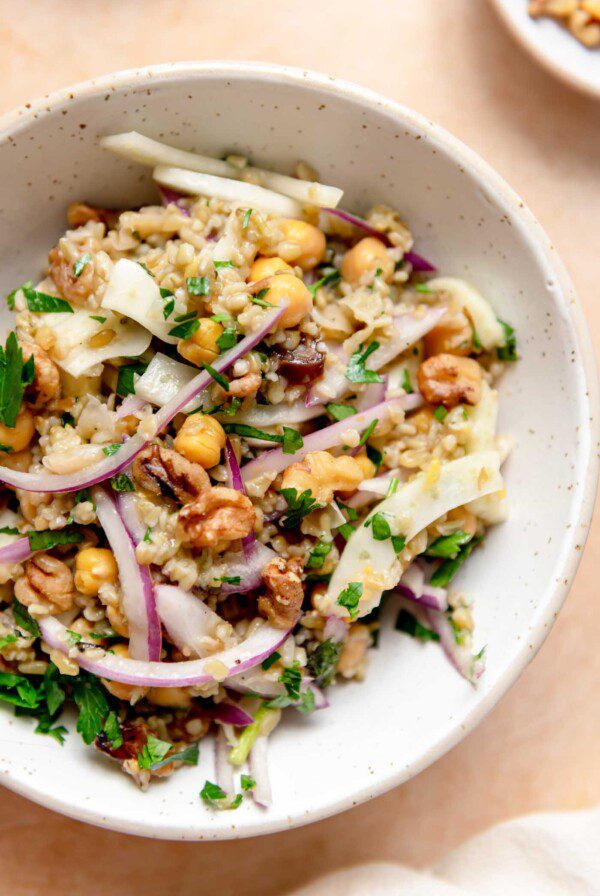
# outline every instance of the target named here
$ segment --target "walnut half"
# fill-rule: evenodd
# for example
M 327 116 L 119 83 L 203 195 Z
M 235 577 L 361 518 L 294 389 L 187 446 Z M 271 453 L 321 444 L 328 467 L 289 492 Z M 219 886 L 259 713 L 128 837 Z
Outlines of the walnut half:
M 175 450 L 152 444 L 143 450 L 134 461 L 132 469 L 133 478 L 143 488 L 155 495 L 170 498 L 183 504 L 189 503 L 211 487 L 208 475 L 201 466 L 186 459 Z
M 285 629 L 291 628 L 296 622 L 300 613 L 304 596 L 304 591 L 301 578 L 302 564 L 298 558 L 290 558 L 276 557 L 267 564 L 263 570 L 262 577 L 267 589 L 265 595 L 261 596 L 258 601 L 259 613 L 267 618 L 270 623 L 276 628 Z
M 252 531 L 255 520 L 255 510 L 249 498 L 239 492 L 223 486 L 214 486 L 201 494 L 197 499 L 185 505 L 179 513 L 179 522 L 185 537 L 193 547 L 200 548 L 206 547 L 218 552 L 226 549 L 231 542 L 244 538 Z
M 68 610 L 72 606 L 74 593 L 73 575 L 68 566 L 57 558 L 45 553 L 38 553 L 25 564 L 25 575 L 16 581 L 14 592 L 18 601 L 27 606 L 36 606 L 39 615 L 40 611 L 51 614 Z

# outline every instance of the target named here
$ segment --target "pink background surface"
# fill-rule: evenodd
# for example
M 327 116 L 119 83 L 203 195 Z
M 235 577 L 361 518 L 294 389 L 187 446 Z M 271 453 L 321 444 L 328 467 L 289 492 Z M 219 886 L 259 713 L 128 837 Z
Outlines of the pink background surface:
M 362 83 L 431 117 L 457 135 L 489 161 L 525 199 L 555 242 L 575 282 L 595 337 L 600 336 L 597 239 L 600 204 L 598 176 L 600 106 L 555 81 L 532 63 L 512 41 L 483 0 L 370 0 L 364 7 L 351 0 L 234 0 L 22 0 L 18 3 L 0 0 L 0 113 L 69 83 L 123 68 L 168 61 L 217 58 L 269 61 L 313 68 Z M 218 844 L 159 843 L 106 832 L 62 818 L 4 790 L 0 791 L 0 891 L 18 896 L 51 892 L 109 892 L 114 896 L 155 892 L 240 894 L 274 896 L 332 869 L 365 860 L 398 859 L 417 865 L 429 864 L 452 846 L 493 823 L 524 812 L 589 806 L 600 800 L 600 765 L 596 753 L 600 735 L 600 705 L 594 692 L 600 677 L 600 614 L 597 609 L 600 522 L 596 521 L 573 590 L 547 642 L 515 687 L 467 740 L 413 781 L 368 804 L 324 822 L 272 837 Z

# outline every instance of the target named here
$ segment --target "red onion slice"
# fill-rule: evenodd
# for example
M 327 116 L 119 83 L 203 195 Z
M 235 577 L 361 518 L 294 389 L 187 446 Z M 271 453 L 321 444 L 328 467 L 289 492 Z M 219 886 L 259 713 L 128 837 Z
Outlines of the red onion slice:
M 132 660 L 155 661 L 160 658 L 162 639 L 161 627 L 156 608 L 152 581 L 149 568 L 137 563 L 134 544 L 120 516 L 112 496 L 102 487 L 95 487 L 92 493 L 98 519 L 103 528 L 118 565 L 122 596 L 123 611 L 127 619 L 129 631 L 129 654 Z
M 454 630 L 448 618 L 444 613 L 425 607 L 424 612 L 430 628 L 439 635 L 441 645 L 446 655 L 452 664 L 463 677 L 475 685 L 485 670 L 485 659 L 483 655 L 476 656 L 465 646 L 457 643 Z
M 196 660 L 170 663 L 162 662 L 145 662 L 102 652 L 99 648 L 85 648 L 73 647 L 66 628 L 57 618 L 49 616 L 39 620 L 43 638 L 50 647 L 69 655 L 80 667 L 100 677 L 141 687 L 184 687 L 220 680 L 222 671 L 226 675 L 233 675 L 254 668 L 275 651 L 287 638 L 290 630 L 275 629 L 266 623 L 238 645 L 208 657 Z
M 348 625 L 346 620 L 335 614 L 328 616 L 324 627 L 323 634 L 324 640 L 331 640 L 335 642 L 343 642 L 346 638 L 348 630 Z
M 117 452 L 91 467 L 72 474 L 25 473 L 0 466 L 0 481 L 14 487 L 33 492 L 68 492 L 90 487 L 115 475 L 127 467 L 135 457 L 152 439 L 136 434 L 124 444 Z M 155 434 L 161 431 L 188 403 L 213 382 L 211 375 L 203 370 L 172 400 L 159 410 L 153 417 Z M 287 306 L 281 305 L 266 314 L 262 325 L 256 332 L 247 336 L 234 347 L 216 359 L 212 366 L 219 372 L 225 371 L 261 340 L 281 317 Z
M 134 493 L 118 493 L 117 498 L 117 505 L 119 514 L 130 537 L 136 546 L 143 540 L 146 531 L 144 525 L 140 520 L 137 510 L 137 500 Z
M 237 727 L 246 727 L 254 721 L 252 716 L 235 703 L 225 702 L 215 704 L 201 708 L 203 713 L 210 716 L 213 720 L 222 724 L 228 724 Z
M 28 537 L 25 536 L 0 548 L 0 564 L 16 564 L 25 561 L 34 553 L 31 549 Z
M 370 224 L 360 217 L 343 210 L 335 208 L 324 208 L 323 211 L 328 214 L 354 226 L 368 235 L 372 236 L 382 241 L 386 247 L 391 247 L 391 242 L 386 234 L 370 225 Z
M 184 194 L 172 189 L 159 185 L 158 188 L 162 201 L 165 206 L 172 204 L 176 206 L 183 214 L 189 217 L 190 216 L 190 212 L 182 200 L 184 199 Z
M 414 271 L 423 272 L 433 272 L 437 270 L 435 266 L 418 254 L 412 251 L 404 253 L 404 260 L 408 261 L 411 264 Z
M 241 472 L 244 483 L 266 474 L 275 474 L 285 469 L 290 463 L 302 460 L 310 452 L 329 449 L 342 444 L 344 434 L 349 430 L 363 431 L 375 420 L 382 420 L 394 411 L 404 409 L 403 398 L 397 398 L 386 401 L 367 410 L 317 431 L 304 437 L 303 447 L 298 449 L 293 455 L 285 454 L 280 447 L 264 453 L 244 466 Z

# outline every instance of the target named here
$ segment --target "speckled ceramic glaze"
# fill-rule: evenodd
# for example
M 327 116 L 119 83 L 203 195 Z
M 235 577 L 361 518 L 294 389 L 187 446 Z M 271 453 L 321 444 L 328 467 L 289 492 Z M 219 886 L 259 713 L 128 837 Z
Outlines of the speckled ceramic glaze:
M 582 553 L 596 488 L 596 377 L 587 331 L 572 286 L 547 237 L 519 199 L 488 166 L 455 139 L 419 115 L 361 88 L 322 75 L 265 65 L 204 62 L 122 73 L 90 82 L 18 110 L 0 122 L 0 158 L 4 185 L 0 219 L 0 278 L 4 293 L 42 270 L 48 250 L 64 229 L 66 205 L 76 199 L 116 206 L 137 205 L 156 196 L 146 169 L 101 151 L 98 136 L 131 128 L 185 148 L 216 154 L 233 151 L 251 155 L 256 162 L 286 172 L 301 158 L 316 166 L 322 180 L 345 188 L 345 208 L 359 212 L 380 201 L 400 209 L 416 237 L 416 250 L 435 261 L 442 273 L 468 278 L 486 294 L 501 317 L 516 326 L 522 358 L 502 379 L 501 431 L 513 434 L 517 444 L 505 470 L 512 510 L 509 522 L 490 531 L 484 549 L 475 553 L 458 581 L 461 588 L 476 595 L 477 644 L 488 647 L 488 669 L 477 690 L 458 676 L 435 644 L 422 645 L 386 626 L 364 682 L 331 689 L 331 707 L 308 718 L 289 715 L 271 739 L 270 766 L 275 802 L 267 812 L 246 801 L 236 812 L 212 813 L 197 797 L 205 778 L 214 778 L 212 743 L 203 741 L 200 767 L 182 770 L 144 794 L 106 760 L 83 746 L 73 729 L 62 749 L 52 740 L 33 734 L 33 725 L 0 708 L 0 780 L 9 787 L 55 810 L 107 827 L 148 836 L 196 840 L 249 836 L 292 827 L 341 811 L 407 780 L 451 748 L 490 710 L 536 653 L 562 604 Z
M 573 87 L 600 99 L 600 48 L 589 49 L 584 46 L 560 23 L 547 17 L 533 19 L 528 12 L 529 0 L 491 0 L 492 4 L 516 39 L 533 58 L 556 76 Z

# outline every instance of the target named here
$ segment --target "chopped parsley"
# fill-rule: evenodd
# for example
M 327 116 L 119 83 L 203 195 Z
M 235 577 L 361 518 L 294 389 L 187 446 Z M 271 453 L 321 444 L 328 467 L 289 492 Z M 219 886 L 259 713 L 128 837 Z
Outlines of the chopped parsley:
M 229 405 L 224 408 L 223 412 L 228 416 L 235 416 L 235 415 L 241 406 L 243 401 L 241 397 L 233 397 L 230 402 Z
M 369 291 L 373 291 L 375 284 L 376 279 L 380 277 L 383 272 L 383 268 L 377 268 L 374 274 L 374 278 L 370 285 L 368 287 Z
M 107 456 L 111 456 L 118 452 L 121 447 L 121 443 L 112 443 L 103 447 L 103 453 Z
M 386 540 L 392 536 L 390 525 L 384 513 L 378 512 L 370 519 L 373 538 L 378 541 L 382 541 Z
M 462 546 L 456 556 L 451 559 L 445 559 L 431 577 L 430 584 L 436 587 L 446 587 L 455 576 L 461 566 L 470 555 L 475 546 L 482 541 L 482 537 L 472 538 L 470 542 Z
M 364 446 L 367 441 L 372 434 L 378 423 L 378 419 L 374 419 L 371 423 L 363 433 L 361 438 L 359 442 L 359 447 Z
M 0 534 L 17 535 L 19 534 L 19 530 L 15 527 L 6 526 L 0 528 Z
M 287 696 L 292 700 L 297 700 L 300 696 L 301 685 L 302 679 L 302 675 L 299 663 L 295 662 L 292 666 L 284 667 L 283 671 L 278 679 L 284 686 Z
M 5 348 L 0 347 L 0 421 L 9 428 L 14 428 L 21 405 L 25 388 L 32 383 L 35 375 L 35 368 L 33 355 L 31 355 L 27 362 L 23 362 L 23 352 L 18 343 L 16 335 L 13 330 L 8 336 Z
M 166 321 L 170 317 L 174 310 L 175 302 L 174 298 L 170 298 L 164 303 L 163 310 L 163 316 Z
M 20 603 L 16 597 L 13 597 L 12 607 L 13 615 L 18 627 L 35 637 L 41 637 L 41 631 L 37 622 L 30 614 L 26 606 Z
M 351 382 L 356 383 L 378 383 L 383 381 L 382 376 L 373 370 L 366 368 L 366 362 L 370 355 L 380 347 L 378 341 L 373 341 L 363 350 L 362 344 L 358 351 L 352 355 L 347 366 L 345 377 Z
M 351 619 L 355 619 L 358 615 L 358 605 L 363 593 L 363 584 L 359 582 L 352 582 L 338 595 L 337 604 L 347 609 Z
M 461 547 L 471 540 L 472 535 L 461 530 L 458 530 L 450 535 L 440 537 L 430 544 L 425 553 L 427 556 L 447 559 L 455 557 L 459 551 Z
M 236 586 L 241 583 L 241 576 L 228 576 L 224 575 L 215 580 L 225 583 Z
M 334 268 L 330 270 L 321 278 L 313 284 L 307 286 L 314 299 L 318 290 L 323 286 L 334 286 L 341 281 L 341 276 L 340 271 Z
M 277 651 L 275 651 L 261 663 L 261 668 L 266 671 L 272 666 L 281 658 L 281 654 Z
M 235 329 L 226 327 L 216 340 L 216 343 L 220 351 L 223 352 L 234 347 L 237 343 L 237 334 Z
M 402 608 L 398 614 L 395 625 L 396 630 L 403 632 L 413 637 L 423 641 L 439 641 L 440 637 L 437 633 L 426 627 L 419 622 L 412 613 Z
M 147 543 L 151 543 L 151 527 L 148 526 L 143 537 L 143 541 Z
M 355 530 L 350 522 L 346 522 L 336 528 L 338 532 L 347 542 Z
M 247 424 L 235 423 L 223 423 L 223 428 L 226 434 L 234 434 L 244 438 L 253 438 L 282 444 L 284 439 L 283 435 L 268 433 L 253 426 Z
M 264 308 L 269 308 L 276 307 L 273 304 L 265 300 L 264 297 L 269 291 L 269 287 L 264 287 L 266 288 L 261 289 L 256 296 L 251 296 L 251 302 Z
M 82 635 L 78 633 L 68 629 L 66 629 L 67 635 L 70 646 L 74 646 L 80 643 L 82 639 Z
M 180 762 L 191 765 L 197 765 L 199 758 L 199 743 L 195 742 L 177 753 L 173 753 L 160 760 L 153 762 L 149 769 L 154 770 L 158 769 L 174 762 Z
M 135 394 L 135 376 L 143 374 L 149 365 L 139 362 L 120 367 L 118 372 L 117 385 L 116 390 L 118 395 L 125 397 L 131 394 Z
M 62 415 L 61 420 L 61 426 L 65 427 L 69 425 L 74 427 L 75 421 L 73 415 L 67 412 Z
M 109 713 L 109 707 L 105 689 L 96 678 L 86 673 L 81 672 L 73 682 L 73 698 L 79 710 L 79 715 L 76 728 L 86 744 L 91 744 L 102 731 L 104 721 Z
M 327 411 L 336 421 L 340 421 L 356 414 L 356 410 L 352 405 L 336 403 L 330 403 L 325 406 Z
M 414 392 L 411 381 L 410 374 L 408 368 L 404 368 L 402 382 L 402 387 L 405 393 L 410 394 Z
M 161 740 L 150 732 L 147 733 L 147 741 L 137 756 L 137 761 L 140 769 L 152 769 L 155 763 L 162 761 L 166 755 L 172 748 L 172 744 L 168 742 Z
M 209 373 L 213 380 L 219 384 L 224 391 L 229 392 L 229 383 L 225 376 L 221 374 L 213 367 L 209 364 L 205 362 L 201 362 L 204 369 Z
M 82 533 L 72 530 L 46 530 L 44 531 L 31 531 L 27 533 L 30 547 L 32 551 L 49 550 L 59 545 L 65 545 L 78 544 L 82 542 L 84 537 Z
M 497 348 L 496 352 L 498 360 L 506 362 L 513 362 L 518 360 L 517 347 L 517 343 L 515 331 L 511 326 L 498 318 L 498 320 L 503 329 L 505 338 L 505 346 Z
M 19 636 L 14 633 L 10 633 L 6 635 L 1 637 L 0 638 L 0 651 L 11 644 L 12 644 L 19 640 Z
M 75 313 L 70 303 L 60 298 L 39 292 L 30 287 L 22 287 L 27 304 L 29 310 L 33 313 L 47 313 L 51 312 L 58 313 Z
M 232 810 L 238 808 L 243 799 L 243 795 L 240 793 L 230 802 L 227 794 L 223 791 L 221 787 L 214 783 L 206 780 L 204 786 L 200 792 L 200 796 L 204 802 L 213 808 L 221 810 Z
M 242 773 L 240 780 L 241 786 L 243 791 L 249 791 L 253 789 L 256 784 L 255 779 L 248 775 Z
M 299 700 L 296 705 L 296 709 L 303 714 L 311 714 L 315 709 L 315 695 L 312 687 L 308 687 L 301 692 Z
M 110 711 L 107 716 L 104 722 L 103 730 L 111 748 L 114 750 L 118 749 L 123 743 L 123 739 L 121 727 L 117 714 L 113 711 Z
M 224 260 L 220 261 L 214 261 L 214 266 L 216 271 L 217 270 L 231 268 L 235 268 L 235 265 L 229 260 Z
M 202 277 L 189 277 L 186 282 L 188 293 L 195 296 L 209 296 L 210 292 L 210 282 L 208 277 L 204 276 Z
M 310 489 L 308 489 L 299 494 L 295 488 L 283 488 L 280 492 L 285 499 L 288 506 L 288 514 L 282 521 L 283 528 L 290 529 L 297 527 L 303 518 L 315 510 L 321 509 L 325 506 L 322 502 L 317 502 L 312 496 Z
M 433 412 L 433 416 L 440 422 L 444 421 L 448 413 L 447 409 L 443 405 L 439 405 Z
M 382 454 L 379 450 L 372 446 L 367 444 L 366 447 L 366 453 L 369 460 L 374 464 L 376 469 L 376 473 L 378 472 L 382 464 L 383 460 Z
M 324 688 L 330 685 L 335 677 L 337 669 L 337 665 L 343 648 L 343 643 L 327 639 L 320 644 L 313 652 L 309 654 L 307 662 L 307 669 L 319 687 Z
M 10 446 L 5 445 L 0 443 L 0 451 L 7 454 L 10 454 L 14 449 Z
M 404 549 L 406 544 L 406 540 L 404 536 L 397 535 L 391 537 L 392 547 L 393 545 L 394 550 L 397 554 L 402 552 Z
M 313 549 L 306 563 L 306 568 L 311 569 L 321 569 L 325 560 L 332 548 L 332 543 L 319 540 Z
M 434 291 L 427 285 L 423 283 L 419 283 L 414 285 L 414 290 L 420 293 L 430 294 Z
M 86 266 L 91 262 L 92 258 L 91 253 L 87 252 L 78 258 L 75 262 L 73 266 L 73 274 L 75 279 L 79 278 Z
M 249 208 L 246 212 L 243 219 L 242 226 L 242 230 L 246 230 L 249 224 L 253 209 Z
M 190 317 L 186 315 L 184 320 L 168 331 L 168 335 L 172 336 L 179 339 L 188 339 L 200 328 L 200 322 L 197 317 Z
M 473 346 L 476 351 L 482 351 L 482 345 L 479 339 L 477 332 L 473 326 L 472 331 L 473 334 L 472 337 Z
M 303 439 L 301 433 L 294 429 L 284 426 L 283 429 L 283 441 L 282 450 L 284 454 L 293 455 L 300 449 L 303 447 Z
M 90 319 L 94 320 L 102 324 L 106 322 L 107 318 L 107 317 L 102 316 L 98 315 L 90 315 Z
M 113 490 L 119 492 L 130 492 L 134 491 L 134 485 L 130 478 L 125 474 L 119 474 L 112 477 L 110 481 Z

